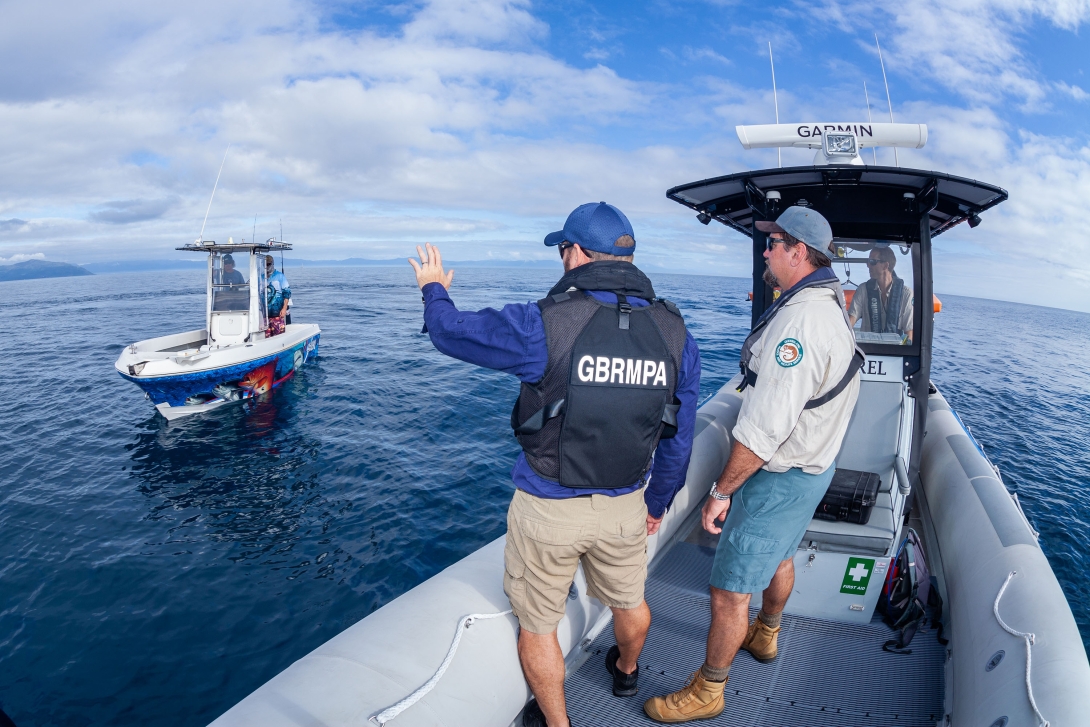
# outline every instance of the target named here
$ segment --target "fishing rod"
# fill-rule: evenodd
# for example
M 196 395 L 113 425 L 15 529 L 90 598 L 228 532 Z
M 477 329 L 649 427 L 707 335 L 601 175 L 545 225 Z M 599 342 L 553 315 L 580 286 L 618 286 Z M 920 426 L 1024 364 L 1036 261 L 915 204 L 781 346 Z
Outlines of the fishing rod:
M 208 205 L 198 240 L 198 244 L 203 243 L 203 233 L 205 229 L 210 210 L 222 171 L 224 165 L 229 151 L 231 147 L 229 143 L 220 166 Z
M 894 119 L 891 99 L 886 72 L 884 66 L 884 62 L 877 34 L 875 33 L 876 46 L 877 46 L 887 97 L 887 103 L 889 108 L 890 124 L 894 123 Z M 895 166 L 899 167 L 899 159 L 897 147 L 894 147 Z
M 769 41 L 768 43 L 772 78 L 772 82 L 774 94 L 775 116 L 775 121 L 777 125 L 779 124 L 778 103 L 778 99 L 775 76 L 773 56 L 771 42 Z M 777 146 L 777 157 L 778 167 L 782 169 L 782 150 Z

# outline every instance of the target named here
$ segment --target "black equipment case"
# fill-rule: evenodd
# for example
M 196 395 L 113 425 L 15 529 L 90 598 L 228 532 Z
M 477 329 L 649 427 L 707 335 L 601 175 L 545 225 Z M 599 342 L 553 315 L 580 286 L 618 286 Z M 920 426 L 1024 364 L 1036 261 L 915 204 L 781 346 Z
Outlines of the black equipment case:
M 866 524 L 869 520 L 872 508 L 876 501 L 878 491 L 881 483 L 879 475 L 874 473 L 841 469 L 836 469 L 828 490 L 816 510 L 814 517 L 825 520 L 842 521 L 859 524 Z

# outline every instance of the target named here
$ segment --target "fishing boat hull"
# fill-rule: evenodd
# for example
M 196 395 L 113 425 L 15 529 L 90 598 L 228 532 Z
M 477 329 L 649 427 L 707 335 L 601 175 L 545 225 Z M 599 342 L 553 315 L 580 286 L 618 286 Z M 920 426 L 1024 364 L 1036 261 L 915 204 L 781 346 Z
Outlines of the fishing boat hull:
M 160 413 L 169 420 L 203 412 L 269 392 L 292 377 L 297 370 L 318 353 L 320 330 L 316 324 L 293 324 L 286 327 L 285 332 L 277 336 L 226 346 L 209 346 L 203 329 L 143 341 L 126 347 L 114 365 L 118 373 L 141 388 Z
M 950 647 L 932 661 L 934 673 L 923 677 L 945 709 L 926 724 L 1036 725 L 1026 689 L 1026 654 L 1023 640 L 1003 631 L 993 613 L 994 600 L 1009 571 L 1018 571 L 1000 605 L 1000 613 L 1012 628 L 1034 633 L 1032 685 L 1038 707 L 1053 725 L 1078 724 L 1090 710 L 1090 668 L 1070 609 L 1029 524 L 981 451 L 960 439 L 970 435 L 937 392 L 929 399 L 934 421 L 929 422 L 912 524 L 919 528 L 946 604 L 945 623 Z M 215 727 L 242 725 L 360 725 L 413 692 L 435 673 L 450 645 L 460 619 L 469 614 L 494 614 L 511 608 L 502 589 L 504 538 L 500 537 L 406 593 L 300 659 L 215 721 Z M 402 727 L 439 726 L 509 727 L 530 696 L 516 656 L 517 620 L 509 616 L 479 622 L 464 634 L 455 659 L 434 689 L 390 723 Z M 685 487 L 679 492 L 658 533 L 647 540 L 651 576 L 673 548 L 692 547 L 699 528 L 694 517 L 730 454 L 733 427 L 741 401 L 731 382 L 700 408 L 692 458 Z M 588 595 L 581 569 L 557 633 L 571 681 L 588 670 L 579 668 L 603 649 L 595 640 L 610 625 L 610 611 Z M 810 565 L 848 555 L 811 548 L 800 547 L 796 557 L 797 589 L 787 607 L 788 618 L 829 625 L 830 634 L 875 628 L 872 609 L 861 624 L 846 602 L 836 618 L 808 616 L 815 608 L 834 608 L 807 595 L 807 580 L 821 577 Z M 874 661 L 852 667 L 884 686 L 873 694 L 889 708 L 895 694 L 910 706 L 920 699 L 903 681 L 910 657 L 883 652 L 880 639 L 858 657 Z M 646 718 L 609 694 L 607 674 L 593 664 L 594 689 L 577 689 L 601 703 L 585 714 L 577 696 L 569 704 L 575 723 L 598 724 L 601 714 L 614 714 L 611 724 L 646 724 Z M 702 638 L 684 642 L 668 638 L 670 650 L 688 642 L 693 653 L 679 656 L 695 667 L 702 657 Z M 654 604 L 652 631 L 674 627 L 669 612 Z M 936 649 L 934 629 L 918 633 L 917 652 Z M 823 674 L 804 669 L 812 682 L 803 691 L 820 694 Z M 652 638 L 640 662 L 663 663 Z M 815 656 L 832 664 L 850 652 L 844 649 Z M 823 587 L 839 593 L 840 573 Z M 759 710 L 777 699 L 751 699 Z M 881 590 L 881 579 L 873 578 L 869 590 Z M 873 713 L 869 725 L 888 721 Z M 885 715 L 896 724 L 918 723 Z M 814 708 L 813 723 L 826 724 Z M 732 695 L 736 706 L 747 694 Z M 897 543 L 906 525 L 898 523 Z M 789 649 L 779 660 L 793 658 Z

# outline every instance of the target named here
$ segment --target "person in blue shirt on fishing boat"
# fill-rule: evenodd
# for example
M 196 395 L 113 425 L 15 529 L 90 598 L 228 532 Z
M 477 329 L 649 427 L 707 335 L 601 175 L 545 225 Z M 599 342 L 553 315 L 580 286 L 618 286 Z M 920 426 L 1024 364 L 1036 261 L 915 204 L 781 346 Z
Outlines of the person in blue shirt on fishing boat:
M 289 310 L 291 293 L 288 281 L 282 272 L 275 269 L 275 262 L 272 255 L 265 255 L 266 271 L 266 298 L 269 321 L 269 327 L 272 336 L 283 332 L 285 324 L 291 324 Z
M 246 281 L 242 273 L 235 268 L 235 262 L 232 255 L 228 253 L 222 257 L 222 269 L 219 273 L 216 283 L 226 285 L 245 285 Z
M 633 696 L 637 693 L 638 663 L 652 617 L 643 596 L 647 569 L 647 537 L 657 532 L 666 510 L 685 482 L 694 434 L 700 371 L 699 351 L 676 305 L 657 297 L 649 279 L 632 262 L 636 239 L 628 219 L 615 207 L 602 202 L 582 205 L 568 216 L 563 229 L 546 236 L 545 245 L 558 247 L 565 273 L 542 300 L 473 312 L 459 311 L 448 294 L 454 271 L 445 272 L 438 247 L 417 248 L 421 260 L 410 259 L 423 297 L 425 329 L 437 350 L 460 360 L 512 374 L 522 382 L 510 423 L 522 449 L 511 473 L 516 489 L 508 512 L 504 588 L 520 625 L 517 652 L 534 698 L 524 710 L 523 724 L 528 727 L 567 727 L 563 657 L 556 634 L 578 566 L 582 564 L 589 594 L 611 608 L 617 643 L 605 657 L 615 696 Z

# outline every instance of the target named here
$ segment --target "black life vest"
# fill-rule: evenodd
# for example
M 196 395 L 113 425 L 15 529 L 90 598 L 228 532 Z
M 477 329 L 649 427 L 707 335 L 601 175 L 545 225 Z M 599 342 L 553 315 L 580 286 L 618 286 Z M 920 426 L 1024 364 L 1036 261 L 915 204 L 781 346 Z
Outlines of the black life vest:
M 878 281 L 874 279 L 868 280 L 864 286 L 867 292 L 867 310 L 869 322 L 869 331 L 877 333 L 903 333 L 899 330 L 900 308 L 905 286 L 902 280 L 892 272 L 892 282 L 885 309 L 881 305 L 881 296 Z
M 821 268 L 808 280 L 801 282 L 782 294 L 769 309 L 764 312 L 743 343 L 739 364 L 743 380 L 737 389 L 740 393 L 750 386 L 754 386 L 758 379 L 758 374 L 748 367 L 752 358 L 752 347 L 761 336 L 769 324 L 791 298 L 803 290 L 811 288 L 827 288 L 833 291 L 843 314 L 845 322 L 851 332 L 852 327 L 844 309 L 843 294 L 838 280 L 829 268 Z M 853 356 L 846 371 L 836 385 L 822 396 L 811 399 L 803 406 L 807 410 L 816 408 L 830 401 L 844 391 L 865 362 L 865 354 L 856 346 Z M 854 330 L 852 334 L 854 341 Z
M 679 405 L 675 395 L 686 335 L 684 320 L 674 304 L 656 298 L 650 282 L 633 264 L 622 261 L 591 262 L 567 273 L 539 303 L 545 331 L 548 355 L 544 377 L 535 384 L 523 383 L 512 412 L 511 425 L 532 469 L 541 477 L 571 488 L 613 489 L 631 486 L 647 475 L 658 440 L 675 435 Z M 609 291 L 616 295 L 617 303 L 601 303 L 586 291 Z M 629 296 L 651 301 L 647 307 L 631 307 Z

